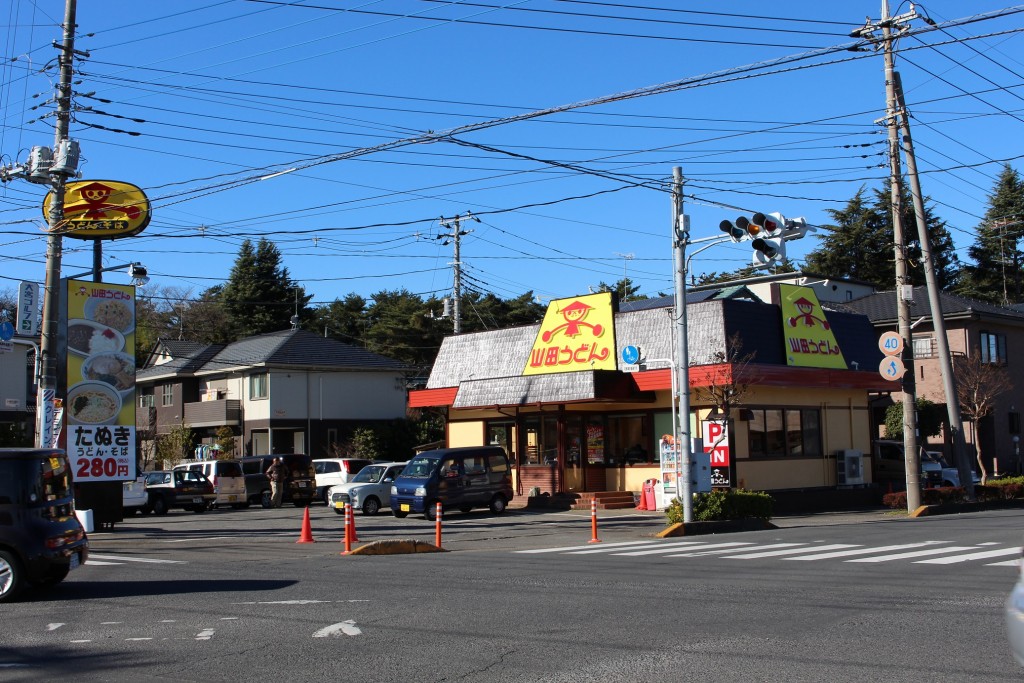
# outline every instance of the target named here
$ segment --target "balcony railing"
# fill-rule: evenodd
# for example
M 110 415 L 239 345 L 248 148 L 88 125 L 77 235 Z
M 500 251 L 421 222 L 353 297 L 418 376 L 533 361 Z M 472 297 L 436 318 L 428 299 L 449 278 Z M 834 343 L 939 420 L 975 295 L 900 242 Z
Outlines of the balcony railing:
M 239 425 L 241 421 L 241 401 L 236 399 L 221 399 L 223 400 L 194 402 L 184 404 L 184 424 L 192 428 L 201 427 L 210 427 Z

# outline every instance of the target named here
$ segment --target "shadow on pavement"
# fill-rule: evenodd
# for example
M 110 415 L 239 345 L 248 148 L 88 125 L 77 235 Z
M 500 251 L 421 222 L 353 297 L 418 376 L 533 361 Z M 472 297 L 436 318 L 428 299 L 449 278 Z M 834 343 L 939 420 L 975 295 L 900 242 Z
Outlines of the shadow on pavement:
M 235 593 L 251 591 L 273 591 L 298 584 L 297 580 L 244 580 L 240 579 L 220 580 L 198 579 L 178 579 L 174 580 L 114 581 L 80 581 L 70 580 L 45 590 L 30 590 L 23 595 L 21 601 L 37 603 L 59 601 L 101 599 L 111 598 L 208 593 Z

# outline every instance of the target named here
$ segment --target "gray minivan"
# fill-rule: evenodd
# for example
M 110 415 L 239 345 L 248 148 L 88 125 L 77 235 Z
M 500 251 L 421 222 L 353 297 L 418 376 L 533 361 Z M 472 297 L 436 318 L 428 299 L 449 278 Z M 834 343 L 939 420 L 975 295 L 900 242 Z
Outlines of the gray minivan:
M 497 446 L 482 446 L 440 449 L 422 452 L 411 459 L 393 485 L 391 491 L 391 506 L 394 516 L 400 518 L 406 517 L 410 512 L 423 513 L 427 519 L 434 520 L 436 516 L 436 503 L 441 502 L 443 510 L 454 509 L 466 512 L 479 507 L 488 507 L 495 514 L 502 513 L 514 496 L 510 464 L 504 450 Z

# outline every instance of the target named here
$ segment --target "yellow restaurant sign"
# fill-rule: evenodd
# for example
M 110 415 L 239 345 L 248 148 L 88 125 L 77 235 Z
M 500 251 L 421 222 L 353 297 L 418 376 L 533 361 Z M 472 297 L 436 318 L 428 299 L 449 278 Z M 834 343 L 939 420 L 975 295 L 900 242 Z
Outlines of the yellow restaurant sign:
M 794 285 L 780 284 L 779 288 L 782 302 L 783 330 L 788 365 L 795 366 L 845 369 L 847 365 L 837 342 L 813 289 Z
M 148 198 L 139 187 L 125 182 L 88 180 L 68 183 L 65 190 L 64 211 L 66 236 L 81 239 L 113 239 L 133 236 L 145 229 L 152 217 Z M 53 195 L 51 191 L 43 200 L 43 215 L 48 219 Z
M 595 294 L 550 301 L 522 375 L 550 374 L 585 370 L 616 370 L 617 360 L 615 355 L 614 318 L 611 292 L 604 292 Z

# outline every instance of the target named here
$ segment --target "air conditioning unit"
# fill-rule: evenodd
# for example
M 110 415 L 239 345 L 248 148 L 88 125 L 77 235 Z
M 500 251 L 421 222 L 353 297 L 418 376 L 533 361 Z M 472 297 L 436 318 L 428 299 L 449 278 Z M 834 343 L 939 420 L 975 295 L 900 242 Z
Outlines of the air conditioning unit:
M 843 486 L 864 485 L 863 456 L 861 451 L 850 449 L 838 450 L 836 454 L 837 466 L 837 486 Z

